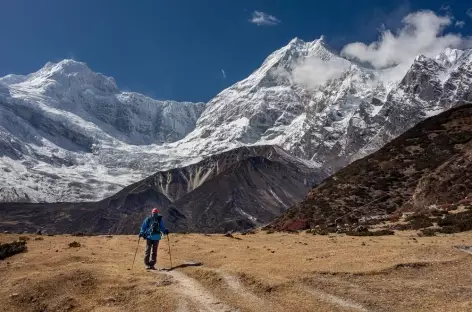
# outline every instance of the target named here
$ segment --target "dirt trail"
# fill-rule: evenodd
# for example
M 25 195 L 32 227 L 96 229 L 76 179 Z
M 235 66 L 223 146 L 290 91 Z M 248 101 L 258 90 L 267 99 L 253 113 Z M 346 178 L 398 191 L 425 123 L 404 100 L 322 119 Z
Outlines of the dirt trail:
M 368 310 L 361 305 L 348 299 L 343 298 L 338 296 L 323 292 L 323 291 L 317 289 L 307 288 L 306 289 L 307 291 L 315 296 L 320 299 L 324 301 L 345 309 L 352 311 L 365 312 L 369 312 L 369 310 Z
M 467 253 L 472 254 L 472 246 L 460 246 L 456 247 L 456 248 L 462 251 Z
M 257 296 L 253 293 L 249 291 L 242 285 L 240 281 L 237 277 L 224 274 L 221 274 L 224 280 L 231 290 L 241 296 L 246 300 L 248 300 L 259 306 L 263 306 L 267 307 L 268 302 Z
M 210 269 L 217 273 L 221 276 L 231 292 L 235 294 L 239 297 L 241 297 L 241 300 L 247 303 L 249 302 L 252 307 L 253 307 L 255 311 L 274 311 L 276 310 L 272 303 L 255 294 L 246 288 L 238 277 L 233 275 L 228 274 L 220 270 L 216 269 Z
M 231 307 L 214 296 L 197 281 L 181 272 L 177 271 L 163 271 L 158 272 L 172 277 L 174 290 L 177 294 L 182 295 L 190 301 L 198 306 L 198 311 L 211 312 L 238 312 L 239 310 Z M 184 304 L 179 306 L 179 311 L 189 311 L 188 306 Z

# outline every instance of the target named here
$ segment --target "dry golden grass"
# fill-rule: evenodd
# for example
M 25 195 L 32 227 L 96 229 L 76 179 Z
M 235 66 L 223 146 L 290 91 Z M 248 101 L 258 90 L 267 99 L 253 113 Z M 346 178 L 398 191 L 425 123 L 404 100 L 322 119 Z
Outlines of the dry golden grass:
M 0 310 L 5 312 L 74 311 L 353 311 L 472 311 L 472 256 L 453 247 L 459 245 L 472 245 L 472 233 L 432 237 L 418 237 L 412 232 L 398 233 L 394 236 L 376 237 L 321 236 L 261 232 L 254 235 L 235 235 L 238 239 L 218 235 L 182 234 L 171 235 L 173 266 L 181 265 L 186 261 L 200 261 L 204 265 L 199 267 L 181 267 L 169 272 L 145 271 L 142 261 L 144 242 L 140 244 L 134 270 L 130 269 L 138 237 L 130 236 L 97 237 L 43 236 L 44 240 L 34 240 L 34 235 L 29 235 L 28 252 L 11 257 L 0 263 L 1 286 L 0 291 Z M 159 267 L 170 267 L 167 241 L 163 240 L 159 252 Z M 18 239 L 18 235 L 0 235 L 1 243 Z M 69 242 L 80 242 L 81 248 L 69 248 Z

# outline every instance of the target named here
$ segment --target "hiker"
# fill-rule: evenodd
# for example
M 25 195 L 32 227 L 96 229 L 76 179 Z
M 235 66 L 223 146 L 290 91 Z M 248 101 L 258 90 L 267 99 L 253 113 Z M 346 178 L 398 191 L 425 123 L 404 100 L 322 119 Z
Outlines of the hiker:
M 155 270 L 155 266 L 157 261 L 157 254 L 159 242 L 162 234 L 168 235 L 169 231 L 165 227 L 162 215 L 159 214 L 159 210 L 157 208 L 153 208 L 151 216 L 146 217 L 141 227 L 141 230 L 138 237 L 142 237 L 146 239 L 146 246 L 144 260 L 145 266 L 149 269 Z

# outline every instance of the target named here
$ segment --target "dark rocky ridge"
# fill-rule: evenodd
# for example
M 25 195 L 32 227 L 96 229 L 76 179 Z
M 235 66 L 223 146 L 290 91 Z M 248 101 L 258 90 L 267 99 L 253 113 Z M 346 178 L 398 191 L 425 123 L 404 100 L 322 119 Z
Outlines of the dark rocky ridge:
M 303 201 L 290 208 L 287 212 L 272 223 L 271 227 L 280 230 L 313 228 L 317 226 L 326 227 L 343 226 L 347 224 L 357 224 L 364 218 L 381 219 L 382 216 L 397 215 L 403 212 L 425 212 L 433 205 L 451 205 L 456 204 L 472 195 L 472 104 L 457 107 L 423 121 L 373 154 L 352 163 L 311 190 Z
M 0 203 L 0 230 L 32 232 L 43 228 L 43 232 L 66 233 L 76 232 L 126 234 L 136 233 L 143 219 L 149 212 L 150 208 L 157 205 L 164 216 L 169 228 L 173 231 L 212 232 L 220 232 L 245 229 L 268 223 L 296 202 L 302 199 L 313 184 L 320 182 L 322 177 L 313 170 L 279 148 L 271 146 L 244 147 L 209 157 L 199 163 L 158 173 L 127 187 L 113 196 L 98 202 L 80 203 Z

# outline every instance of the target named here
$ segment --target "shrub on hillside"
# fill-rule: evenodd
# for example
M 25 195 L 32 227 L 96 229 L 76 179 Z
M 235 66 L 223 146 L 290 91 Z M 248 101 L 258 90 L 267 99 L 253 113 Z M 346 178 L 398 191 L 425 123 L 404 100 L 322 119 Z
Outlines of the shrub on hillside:
M 19 241 L 25 241 L 25 242 L 29 240 L 30 240 L 30 238 L 26 236 L 21 236 L 17 239 L 19 239 Z
M 313 228 L 315 229 L 307 230 L 307 233 L 309 233 L 313 235 L 328 235 L 329 233 L 327 229 L 321 228 Z
M 346 235 L 351 236 L 379 236 L 390 235 L 394 235 L 394 231 L 385 229 L 384 230 L 374 231 L 350 231 L 346 232 Z
M 443 219 L 438 220 L 438 225 L 442 227 L 444 231 L 453 231 L 460 232 L 472 230 L 472 210 L 468 210 L 460 213 L 446 215 Z
M 26 241 L 22 241 L 18 242 L 15 242 L 3 244 L 0 244 L 0 260 L 3 260 L 9 257 L 19 253 L 25 252 L 27 249 L 26 245 Z
M 426 237 L 435 236 L 438 231 L 438 229 L 427 228 L 419 231 L 418 236 L 422 237 Z
M 81 247 L 81 244 L 79 242 L 75 241 L 74 241 L 70 243 L 69 244 L 69 248 L 77 248 Z
M 448 214 L 448 211 L 446 210 L 432 209 L 430 212 L 432 216 L 441 217 L 443 215 Z
M 410 216 L 405 219 L 408 223 L 407 225 L 400 228 L 400 227 L 397 229 L 402 230 L 419 230 L 425 228 L 427 228 L 433 226 L 433 219 L 429 218 L 428 216 L 422 215 L 413 215 L 411 216 Z
M 457 233 L 461 232 L 460 228 L 458 226 L 452 225 L 446 225 L 448 226 L 444 226 L 438 230 L 438 232 L 446 234 L 450 234 Z

